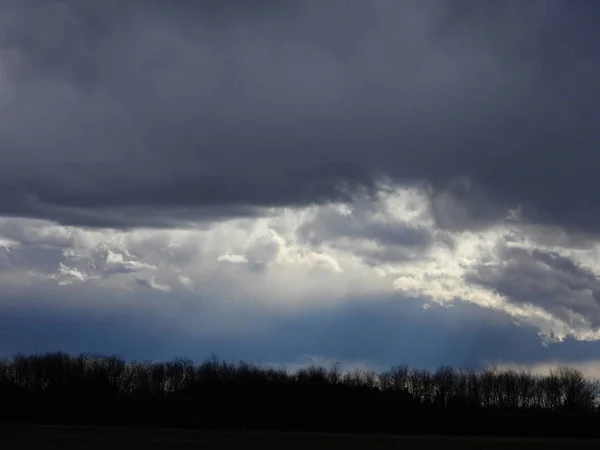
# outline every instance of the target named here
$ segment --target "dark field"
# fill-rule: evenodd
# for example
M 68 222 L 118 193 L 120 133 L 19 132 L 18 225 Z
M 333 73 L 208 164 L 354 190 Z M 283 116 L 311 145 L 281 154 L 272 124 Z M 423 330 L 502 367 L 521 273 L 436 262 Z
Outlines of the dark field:
M 0 429 L 0 448 L 7 450 L 20 449 L 42 449 L 46 450 L 65 449 L 235 449 L 262 449 L 366 449 L 498 449 L 599 449 L 600 441 L 588 440 L 513 439 L 509 438 L 402 437 L 337 434 L 253 432 L 202 431 L 122 428 L 50 426 L 5 426 Z

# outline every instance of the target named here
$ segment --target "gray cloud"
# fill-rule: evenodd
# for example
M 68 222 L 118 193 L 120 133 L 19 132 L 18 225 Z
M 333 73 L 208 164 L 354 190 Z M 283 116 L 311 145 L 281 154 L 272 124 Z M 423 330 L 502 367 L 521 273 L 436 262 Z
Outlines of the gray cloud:
M 375 202 L 363 202 L 353 204 L 353 210 L 347 214 L 338 211 L 334 208 L 325 208 L 319 209 L 315 217 L 310 221 L 302 224 L 298 231 L 303 240 L 313 245 L 318 245 L 328 240 L 343 238 L 373 240 L 383 245 L 397 245 L 411 247 L 425 247 L 432 242 L 431 230 L 421 226 L 411 224 L 393 217 Z M 377 213 L 380 218 L 374 218 Z
M 595 330 L 600 326 L 600 279 L 598 275 L 569 258 L 553 252 L 505 247 L 500 252 L 501 263 L 494 265 L 481 265 L 467 275 L 468 282 L 485 286 L 505 296 L 509 301 L 520 304 L 530 304 L 540 307 L 571 326 L 576 326 L 587 320 Z
M 597 135 L 599 64 L 595 49 L 600 9 L 595 4 L 571 2 L 363 1 L 252 2 L 199 2 L 33 1 L 5 1 L 0 8 L 1 53 L 0 138 L 3 154 L 0 169 L 0 213 L 95 226 L 160 226 L 219 216 L 257 214 L 257 208 L 276 205 L 298 205 L 348 197 L 357 186 L 372 187 L 383 176 L 399 183 L 426 183 L 440 199 L 448 188 L 470 213 L 466 217 L 437 213 L 442 225 L 467 228 L 474 221 L 495 219 L 519 203 L 530 219 L 596 232 L 600 194 L 595 178 Z M 465 177 L 484 194 L 473 197 L 451 187 L 456 177 Z
M 317 210 L 314 216 L 298 227 L 297 235 L 301 242 L 317 248 L 327 245 L 333 248 L 349 252 L 360 257 L 370 265 L 377 265 L 382 263 L 408 261 L 419 259 L 435 242 L 444 242 L 448 245 L 452 246 L 452 239 L 450 235 L 438 231 L 424 225 L 394 216 L 395 211 L 383 202 L 368 198 L 355 198 L 350 209 L 339 209 L 334 206 L 322 207 Z

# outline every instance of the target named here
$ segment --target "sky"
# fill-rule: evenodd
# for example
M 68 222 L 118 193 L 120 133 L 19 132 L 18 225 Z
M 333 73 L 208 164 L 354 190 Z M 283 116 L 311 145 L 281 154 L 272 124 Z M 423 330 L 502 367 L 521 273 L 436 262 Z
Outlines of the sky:
M 399 363 L 432 369 L 441 364 L 478 368 L 487 365 L 523 367 L 538 370 L 568 364 L 600 375 L 600 185 L 597 181 L 600 140 L 600 5 L 590 1 L 516 0 L 304 0 L 207 1 L 161 0 L 5 0 L 0 3 L 0 355 L 53 351 L 118 355 L 128 359 L 168 360 L 181 355 L 199 362 L 215 354 L 224 359 L 296 366 L 313 363 L 384 369 Z

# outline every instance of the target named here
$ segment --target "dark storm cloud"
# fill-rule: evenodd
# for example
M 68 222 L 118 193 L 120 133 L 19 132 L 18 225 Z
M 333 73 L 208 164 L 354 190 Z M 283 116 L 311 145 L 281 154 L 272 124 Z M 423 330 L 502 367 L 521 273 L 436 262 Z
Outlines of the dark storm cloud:
M 520 304 L 530 304 L 540 307 L 570 325 L 577 324 L 580 320 L 573 313 L 583 316 L 595 330 L 600 326 L 600 280 L 596 274 L 568 258 L 555 253 L 537 250 L 529 251 L 522 249 L 506 247 L 501 250 L 499 255 L 503 262 L 498 266 L 482 265 L 474 269 L 467 277 L 468 282 L 482 285 L 507 297 L 509 301 Z
M 500 217 L 504 208 L 522 204 L 524 213 L 536 220 L 595 231 L 600 223 L 600 188 L 596 179 L 599 109 L 598 6 L 593 2 L 391 1 L 220 2 L 76 0 L 4 1 L 0 7 L 2 83 L 0 137 L 0 213 L 48 218 L 70 223 L 114 226 L 167 225 L 196 218 L 256 213 L 255 207 L 304 204 L 346 197 L 359 185 L 370 187 L 383 175 L 401 183 L 426 183 L 440 196 L 456 177 L 466 177 L 486 195 L 467 197 L 467 216 L 437 212 L 443 226 L 466 227 L 473 221 Z

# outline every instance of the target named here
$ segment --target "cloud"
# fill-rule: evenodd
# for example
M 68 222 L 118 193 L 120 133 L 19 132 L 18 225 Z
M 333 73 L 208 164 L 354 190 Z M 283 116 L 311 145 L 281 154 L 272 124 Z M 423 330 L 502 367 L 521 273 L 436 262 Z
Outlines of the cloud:
M 158 342 L 151 325 L 161 322 L 166 336 L 176 328 L 184 340 L 202 327 L 202 342 L 265 336 L 278 340 L 268 321 L 305 320 L 302 326 L 286 323 L 299 333 L 313 323 L 339 328 L 332 335 L 355 342 L 344 330 L 359 323 L 330 313 L 369 318 L 393 337 L 417 345 L 416 334 L 397 335 L 386 313 L 409 328 L 386 302 L 453 320 L 473 309 L 502 322 L 504 332 L 538 333 L 549 350 L 593 343 L 600 338 L 598 307 L 599 191 L 596 174 L 599 61 L 593 43 L 598 40 L 599 7 L 580 3 L 433 1 L 303 1 L 217 2 L 78 0 L 37 2 L 22 0 L 0 4 L 0 139 L 0 291 L 0 307 L 7 312 L 53 305 L 35 320 L 54 310 L 96 318 L 113 309 L 128 318 L 147 314 L 147 339 Z M 296 343 L 263 361 L 294 361 L 301 355 L 365 362 L 392 360 L 392 346 L 379 348 L 387 338 L 374 332 L 359 353 L 348 353 L 322 336 L 312 345 Z M 492 347 L 464 354 L 470 362 L 495 354 Z M 285 327 L 277 329 L 282 345 L 295 340 Z M 419 338 L 420 351 L 433 351 L 431 341 Z M 424 335 L 441 325 L 423 319 Z
M 429 211 L 427 210 L 428 200 L 421 190 L 415 189 L 390 191 L 388 187 L 371 196 L 355 197 L 351 204 L 335 204 L 325 205 L 317 209 L 314 215 L 299 226 L 297 233 L 303 242 L 312 246 L 331 246 L 361 256 L 365 262 L 373 266 L 387 262 L 416 260 L 430 247 L 435 243 L 445 242 L 452 246 L 451 238 L 448 233 L 432 229 Z
M 485 286 L 497 292 L 516 304 L 528 304 L 540 307 L 574 327 L 588 326 L 598 330 L 600 323 L 600 281 L 598 274 L 567 257 L 554 252 L 504 247 L 500 249 L 499 264 L 478 266 L 469 277 L 470 282 Z
M 326 311 L 357 302 L 382 307 L 377 299 L 398 296 L 403 299 L 411 298 L 428 308 L 437 304 L 447 308 L 464 301 L 505 315 L 517 323 L 535 327 L 545 343 L 574 339 L 596 341 L 600 335 L 596 294 L 598 284 L 597 241 L 587 240 L 587 246 L 581 245 L 579 237 L 509 218 L 479 230 L 453 230 L 439 227 L 427 189 L 390 189 L 355 197 L 354 201 L 301 208 L 274 208 L 261 217 L 213 221 L 194 228 L 179 228 L 118 230 L 65 226 L 39 220 L 5 219 L 0 223 L 0 239 L 9 244 L 0 254 L 4 269 L 0 274 L 0 283 L 15 292 L 35 288 L 38 293 L 50 283 L 89 294 L 133 298 L 162 293 L 213 309 L 226 321 L 229 314 L 247 314 L 250 307 L 258 314 L 297 314 L 307 311 Z
M 425 185 L 431 188 L 437 220 L 446 226 L 464 228 L 496 220 L 518 206 L 529 220 L 592 232 L 598 227 L 595 173 L 598 62 L 592 42 L 599 36 L 595 23 L 600 7 L 564 2 L 477 4 L 467 1 L 402 2 L 376 1 L 289 2 L 264 1 L 250 9 L 241 1 L 218 7 L 210 2 L 98 1 L 89 1 L 7 2 L 0 7 L 2 120 L 0 139 L 4 154 L 0 177 L 0 210 L 1 214 L 47 219 L 73 225 L 124 227 L 177 227 L 206 219 L 265 215 L 263 208 L 346 201 L 358 190 L 376 188 L 384 179 L 401 186 Z M 391 235 L 373 225 L 373 232 L 389 239 L 424 240 L 426 236 L 410 229 Z M 456 187 L 456 180 L 468 180 L 471 189 Z

